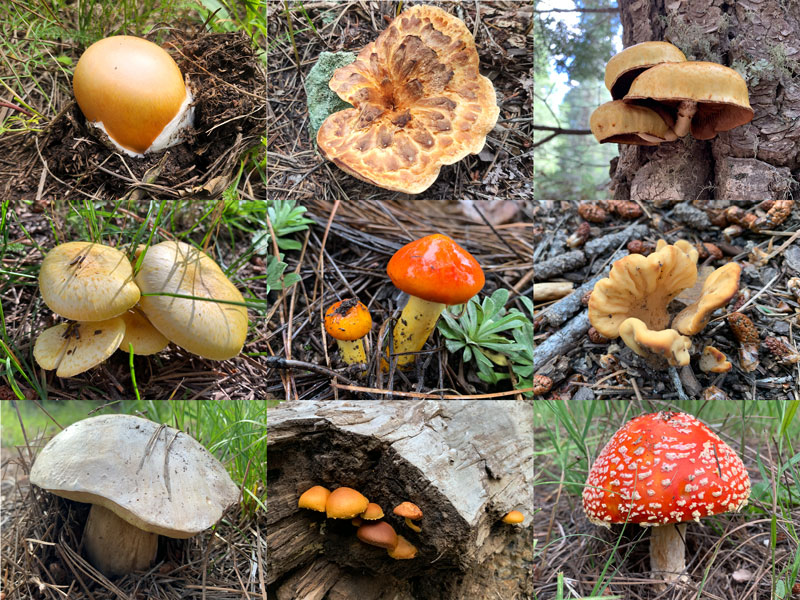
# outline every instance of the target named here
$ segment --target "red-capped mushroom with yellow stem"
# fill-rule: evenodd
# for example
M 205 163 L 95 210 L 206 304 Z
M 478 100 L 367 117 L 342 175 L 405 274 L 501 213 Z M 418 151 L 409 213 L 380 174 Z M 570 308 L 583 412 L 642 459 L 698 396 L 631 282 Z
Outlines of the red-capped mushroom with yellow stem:
M 400 248 L 388 262 L 387 272 L 395 287 L 408 294 L 409 298 L 393 331 L 394 350 L 399 368 L 409 367 L 415 360 L 414 353 L 419 352 L 432 332 L 441 313 L 447 305 L 464 304 L 484 287 L 485 280 L 483 271 L 473 256 L 449 237 L 442 234 L 433 234 L 414 241 Z M 388 370 L 388 365 L 384 364 L 384 370 Z
M 371 316 L 366 306 L 356 299 L 346 299 L 334 303 L 327 309 L 324 320 L 325 329 L 337 342 L 344 362 L 349 365 L 367 362 L 362 338 L 369 332 L 372 326 Z

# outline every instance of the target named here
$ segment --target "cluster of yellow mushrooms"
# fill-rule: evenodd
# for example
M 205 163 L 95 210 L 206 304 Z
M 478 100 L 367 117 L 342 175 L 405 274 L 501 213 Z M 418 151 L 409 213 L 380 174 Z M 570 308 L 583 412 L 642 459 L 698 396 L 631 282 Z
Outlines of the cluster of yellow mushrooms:
M 695 296 L 685 308 L 672 318 L 667 309 L 671 301 L 687 290 L 694 288 L 698 281 L 697 259 L 699 253 L 689 242 L 681 240 L 672 245 L 659 239 L 655 252 L 647 256 L 632 254 L 614 262 L 608 277 L 597 282 L 590 296 L 588 316 L 591 323 L 599 333 L 608 338 L 621 336 L 626 345 L 656 368 L 689 365 L 692 342 L 689 336 L 699 333 L 708 323 L 714 310 L 726 305 L 737 292 L 741 268 L 738 263 L 732 262 L 711 272 L 701 283 L 701 288 L 689 296 Z M 720 352 L 708 345 L 705 355 Z
M 51 310 L 70 321 L 49 328 L 39 335 L 34 346 L 34 358 L 41 367 L 48 370 L 55 369 L 58 377 L 75 376 L 103 362 L 117 349 L 142 355 L 160 353 L 170 341 L 196 355 L 215 360 L 234 358 L 241 350 L 247 334 L 248 316 L 242 295 L 207 254 L 183 242 L 166 241 L 146 248 L 142 245 L 136 250 L 133 264 L 123 252 L 112 247 L 90 242 L 68 242 L 55 247 L 46 256 L 40 269 L 39 284 L 44 302 Z M 134 275 L 134 264 L 138 262 L 138 270 Z
M 694 138 L 701 140 L 713 139 L 718 132 L 727 131 L 750 122 L 755 114 L 750 106 L 746 82 L 735 70 L 713 62 L 688 61 L 682 51 L 668 42 L 644 42 L 627 48 L 610 59 L 605 70 L 605 84 L 614 99 L 597 108 L 590 117 L 590 127 L 597 140 L 602 143 L 617 143 L 652 146 L 682 138 L 690 132 Z
M 369 501 L 363 494 L 350 487 L 339 487 L 332 492 L 323 486 L 316 485 L 304 492 L 298 499 L 298 507 L 319 512 L 325 512 L 328 519 L 351 519 L 352 524 L 358 528 L 357 538 L 364 543 L 386 549 L 389 556 L 395 560 L 414 559 L 418 549 L 400 534 L 399 536 L 391 525 L 382 520 L 384 513 L 380 505 Z M 414 503 L 404 501 L 393 509 L 394 514 L 404 518 L 406 525 L 419 534 L 423 529 L 412 521 L 420 521 L 423 516 L 422 510 Z M 519 511 L 513 510 L 503 517 L 503 523 L 514 524 L 523 523 L 524 517 Z

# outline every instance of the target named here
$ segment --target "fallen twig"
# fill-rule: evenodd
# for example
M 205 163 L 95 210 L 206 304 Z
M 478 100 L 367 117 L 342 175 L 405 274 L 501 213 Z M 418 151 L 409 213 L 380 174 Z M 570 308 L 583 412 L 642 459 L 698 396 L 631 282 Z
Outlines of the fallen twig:
M 541 344 L 534 349 L 534 372 L 548 362 L 554 357 L 565 353 L 585 335 L 591 325 L 588 318 L 588 311 L 585 310 L 577 316 L 572 319 L 566 326 L 549 337 Z

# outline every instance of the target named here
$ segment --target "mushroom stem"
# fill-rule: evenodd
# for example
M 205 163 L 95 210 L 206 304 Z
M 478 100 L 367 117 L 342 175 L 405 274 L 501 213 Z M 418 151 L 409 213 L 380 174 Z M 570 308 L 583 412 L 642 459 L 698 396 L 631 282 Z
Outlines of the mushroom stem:
M 403 310 L 393 333 L 394 343 L 393 349 L 395 354 L 406 353 L 412 353 L 420 351 L 435 327 L 439 317 L 446 305 L 442 303 L 430 302 L 410 295 L 407 303 Z M 414 354 L 397 355 L 397 365 L 401 368 L 410 366 L 416 359 Z M 387 364 L 385 370 L 389 370 Z
M 683 137 L 689 133 L 690 129 L 691 121 L 695 114 L 697 109 L 697 103 L 689 100 L 684 100 L 679 103 L 678 110 L 677 119 L 673 130 L 677 137 Z
M 413 530 L 418 533 L 420 533 L 422 529 L 415 524 L 413 522 L 410 518 L 406 517 L 405 520 L 406 525 Z
M 336 340 L 344 362 L 349 365 L 356 364 L 365 363 L 367 362 L 362 339 L 355 340 Z
M 147 570 L 155 559 L 158 545 L 158 535 L 138 528 L 118 516 L 110 510 L 98 504 L 93 504 L 84 531 L 84 544 L 89 561 L 101 572 L 108 577 L 122 575 L 138 570 Z
M 651 531 L 650 546 L 651 576 L 655 579 L 662 579 L 668 582 L 680 581 L 685 582 L 689 580 L 685 573 L 685 541 L 686 522 L 652 527 Z M 664 583 L 659 586 L 663 589 L 667 587 Z

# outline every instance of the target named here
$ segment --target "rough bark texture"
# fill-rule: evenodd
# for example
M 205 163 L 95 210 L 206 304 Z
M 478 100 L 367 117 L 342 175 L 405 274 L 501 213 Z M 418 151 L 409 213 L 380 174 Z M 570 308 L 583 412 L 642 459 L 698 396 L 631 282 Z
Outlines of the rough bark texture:
M 690 60 L 716 62 L 736 69 L 746 80 L 754 119 L 746 125 L 719 134 L 710 141 L 698 141 L 691 137 L 654 147 L 620 145 L 620 158 L 612 163 L 612 191 L 614 198 L 652 200 L 667 202 L 690 199 L 785 199 L 797 196 L 800 186 L 800 8 L 795 0 L 620 0 L 624 47 L 650 40 L 666 40 L 679 47 Z
M 455 599 L 460 598 L 527 598 L 526 564 L 516 558 L 508 577 L 498 576 L 496 557 L 514 547 L 524 554 L 532 543 L 532 423 L 530 402 L 521 401 L 432 401 L 354 402 L 287 402 L 268 412 L 268 543 L 267 582 L 279 599 L 292 597 L 331 598 Z M 384 508 L 385 520 L 419 549 L 416 559 L 395 561 L 382 549 L 360 543 L 349 520 L 326 520 L 324 514 L 296 508 L 299 495 L 313 485 L 353 487 Z M 391 509 L 406 499 L 422 508 L 421 533 L 412 532 Z M 504 525 L 499 519 L 513 508 L 526 514 L 526 527 Z

